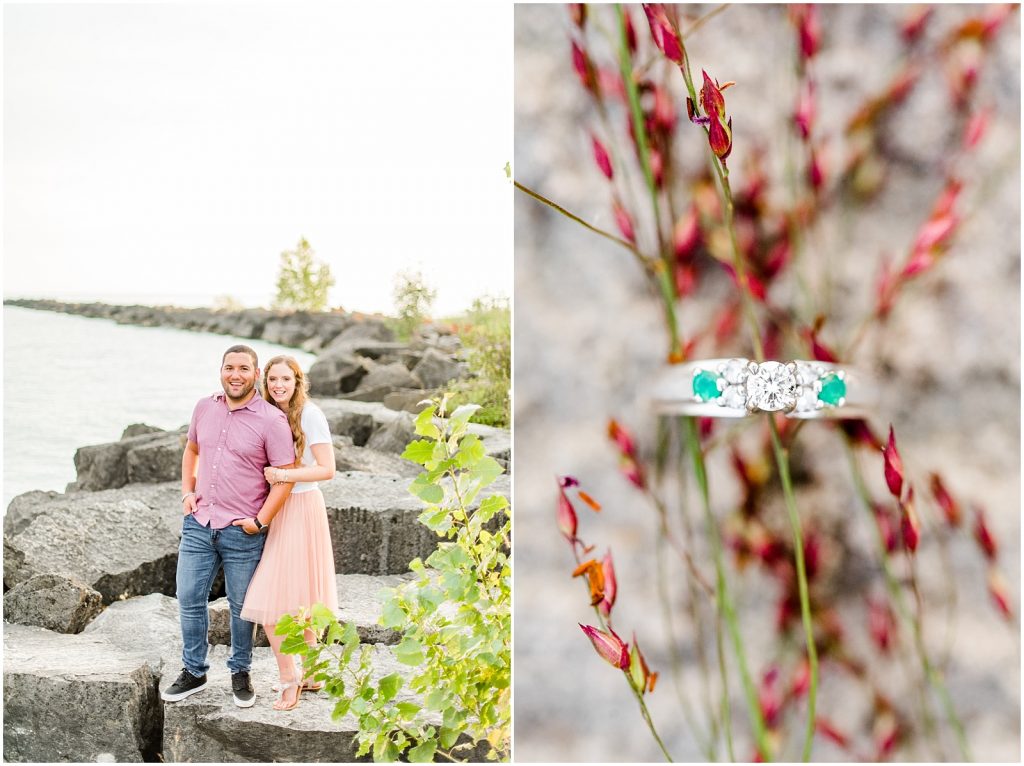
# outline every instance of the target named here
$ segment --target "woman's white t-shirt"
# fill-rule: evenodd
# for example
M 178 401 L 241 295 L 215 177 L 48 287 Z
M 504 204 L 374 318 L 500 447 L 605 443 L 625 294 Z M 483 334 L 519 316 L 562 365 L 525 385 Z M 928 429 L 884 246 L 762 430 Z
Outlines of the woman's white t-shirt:
M 305 448 L 300 466 L 308 466 L 317 464 L 310 447 L 315 444 L 333 444 L 332 437 L 325 415 L 315 404 L 307 401 L 302 411 L 300 424 L 306 438 Z M 296 482 L 292 490 L 292 494 L 310 491 L 318 487 L 318 482 Z

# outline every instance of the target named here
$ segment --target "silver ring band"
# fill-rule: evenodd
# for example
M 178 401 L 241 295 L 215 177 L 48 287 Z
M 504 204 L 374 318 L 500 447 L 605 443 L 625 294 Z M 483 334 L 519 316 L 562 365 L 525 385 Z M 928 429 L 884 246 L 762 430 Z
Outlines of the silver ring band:
M 652 393 L 654 407 L 658 413 L 727 418 L 740 418 L 766 412 L 783 412 L 787 417 L 801 419 L 864 418 L 875 405 L 877 389 L 867 376 L 847 366 L 826 362 L 799 360 L 786 363 L 773 361 L 757 362 L 742 357 L 698 360 L 670 366 L 655 381 Z

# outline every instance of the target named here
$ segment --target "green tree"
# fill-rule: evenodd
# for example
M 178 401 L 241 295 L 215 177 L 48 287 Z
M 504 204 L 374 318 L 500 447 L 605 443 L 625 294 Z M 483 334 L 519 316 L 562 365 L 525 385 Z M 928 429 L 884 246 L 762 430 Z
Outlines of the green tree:
M 313 250 L 306 238 L 301 238 L 295 250 L 282 252 L 273 308 L 315 311 L 324 311 L 328 304 L 328 291 L 335 283 L 328 265 L 317 260 Z
M 399 337 L 407 339 L 418 326 L 427 318 L 436 295 L 436 291 L 428 286 L 423 275 L 417 271 L 404 271 L 396 274 L 393 294 L 397 320 L 396 330 Z

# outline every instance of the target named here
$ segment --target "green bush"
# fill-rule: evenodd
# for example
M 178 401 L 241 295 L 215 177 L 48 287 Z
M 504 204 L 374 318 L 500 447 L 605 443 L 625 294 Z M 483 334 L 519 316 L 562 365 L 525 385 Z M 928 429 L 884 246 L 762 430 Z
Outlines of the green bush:
M 511 355 L 511 325 L 508 299 L 483 298 L 475 300 L 470 310 L 463 316 L 453 321 L 462 343 L 467 362 L 474 377 L 455 383 L 452 388 L 453 404 L 458 405 L 470 402 L 478 403 L 480 408 L 473 417 L 474 422 L 501 427 L 508 427 L 510 423 Z
M 429 287 L 421 273 L 416 271 L 403 271 L 396 275 L 393 293 L 396 317 L 392 322 L 392 328 L 401 340 L 408 340 L 412 334 L 427 318 L 436 296 L 436 290 Z
M 375 681 L 371 678 L 373 647 L 360 644 L 354 624 L 342 625 L 324 605 L 315 605 L 309 614 L 282 617 L 275 632 L 286 637 L 281 650 L 302 655 L 306 675 L 325 682 L 325 692 L 336 699 L 334 719 L 350 713 L 358 719 L 359 756 L 372 752 L 374 761 L 394 761 L 401 757 L 413 762 L 434 760 L 478 760 L 478 746 L 489 760 L 507 760 L 510 753 L 511 719 L 511 571 L 509 557 L 511 526 L 508 499 L 495 493 L 481 500 L 475 510 L 469 510 L 483 489 L 500 477 L 503 467 L 486 454 L 478 436 L 467 433 L 467 424 L 477 405 L 462 405 L 446 419 L 447 395 L 416 416 L 416 433 L 424 438 L 412 441 L 401 456 L 425 466 L 409 487 L 427 506 L 418 520 L 444 539 L 424 563 L 417 557 L 409 565 L 418 578 L 396 589 L 386 589 L 381 624 L 401 631 L 403 640 L 393 648 L 398 661 L 412 668 L 407 686 L 414 696 L 399 694 L 407 682 L 396 672 Z M 320 640 L 312 649 L 303 640 L 303 630 L 313 630 Z

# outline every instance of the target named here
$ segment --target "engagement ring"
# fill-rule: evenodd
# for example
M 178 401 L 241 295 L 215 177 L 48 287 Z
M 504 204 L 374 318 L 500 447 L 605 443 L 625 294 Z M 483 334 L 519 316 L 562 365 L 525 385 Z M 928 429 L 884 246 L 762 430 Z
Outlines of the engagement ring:
M 757 362 L 743 358 L 698 360 L 671 366 L 655 382 L 653 397 L 656 410 L 661 413 L 711 417 L 738 418 L 765 412 L 781 412 L 792 418 L 863 418 L 873 406 L 874 388 L 866 377 L 849 367 L 832 363 L 799 360 L 786 363 L 774 361 Z

